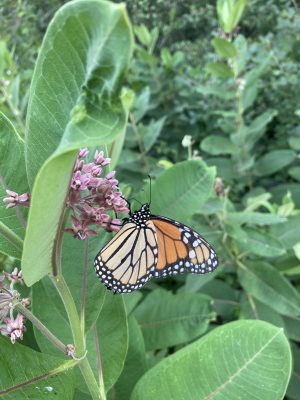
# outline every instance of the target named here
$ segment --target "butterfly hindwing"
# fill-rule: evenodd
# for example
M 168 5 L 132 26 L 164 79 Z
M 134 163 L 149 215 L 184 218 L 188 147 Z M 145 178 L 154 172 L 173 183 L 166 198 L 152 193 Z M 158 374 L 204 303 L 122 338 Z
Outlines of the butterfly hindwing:
M 158 245 L 158 260 L 155 275 L 164 277 L 170 275 L 175 275 L 186 271 L 199 274 L 204 274 L 213 271 L 218 265 L 218 260 L 215 252 L 211 246 L 205 240 L 205 239 L 191 228 L 166 217 L 156 216 L 151 216 L 151 220 L 155 226 Z

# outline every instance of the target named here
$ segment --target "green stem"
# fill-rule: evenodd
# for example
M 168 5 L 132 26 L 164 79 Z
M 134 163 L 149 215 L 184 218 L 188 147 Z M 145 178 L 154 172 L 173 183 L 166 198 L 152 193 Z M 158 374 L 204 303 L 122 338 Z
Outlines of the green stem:
M 85 340 L 84 336 L 81 330 L 81 325 L 79 316 L 76 307 L 74 300 L 68 287 L 62 275 L 61 274 L 52 277 L 55 286 L 58 291 L 63 302 L 68 316 L 75 346 L 76 357 L 80 359 L 79 366 L 82 374 L 93 399 L 94 400 L 106 400 L 101 394 L 102 392 L 101 388 L 99 389 L 94 375 L 89 363 L 86 357 Z
M 51 342 L 66 354 L 67 350 L 67 347 L 54 335 L 52 333 L 34 314 L 20 303 L 15 303 L 17 304 L 13 307 L 28 319 L 31 321 L 34 326 L 42 332 L 44 336 L 48 338 Z
M 102 384 L 102 387 L 98 388 L 93 372 L 87 358 L 86 357 L 80 362 L 79 366 L 82 374 L 88 387 L 93 400 L 106 400 L 106 396 L 104 391 L 104 387 Z
M 0 235 L 4 236 L 7 240 L 13 244 L 18 250 L 22 251 L 23 247 L 23 240 L 9 228 L 4 224 L 5 223 L 0 222 Z
M 83 336 L 81 332 L 80 320 L 78 314 L 74 300 L 68 287 L 62 275 L 58 275 L 52 278 L 52 280 L 57 289 L 64 304 L 65 309 L 67 313 L 70 324 L 72 330 L 73 338 L 76 349 L 76 357 L 80 358 L 84 356 L 85 352 L 85 345 Z
M 94 325 L 93 330 L 94 339 L 96 347 L 97 358 L 98 370 L 98 374 L 99 386 L 101 393 L 103 399 L 106 399 L 106 397 L 104 385 L 103 375 L 101 359 L 100 348 L 99 339 L 96 325 Z

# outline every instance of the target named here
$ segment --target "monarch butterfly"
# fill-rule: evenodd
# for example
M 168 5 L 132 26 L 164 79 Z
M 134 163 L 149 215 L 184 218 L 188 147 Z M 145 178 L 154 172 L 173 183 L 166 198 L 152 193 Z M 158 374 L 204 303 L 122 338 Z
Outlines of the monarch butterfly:
M 99 278 L 106 287 L 116 293 L 129 293 L 142 287 L 152 277 L 165 277 L 182 273 L 186 271 L 199 274 L 211 273 L 218 265 L 218 259 L 215 252 L 205 239 L 192 229 L 174 220 L 161 216 L 151 215 L 150 206 L 147 202 L 137 211 L 129 213 L 129 218 L 124 218 L 122 228 L 96 256 L 94 264 L 95 270 Z

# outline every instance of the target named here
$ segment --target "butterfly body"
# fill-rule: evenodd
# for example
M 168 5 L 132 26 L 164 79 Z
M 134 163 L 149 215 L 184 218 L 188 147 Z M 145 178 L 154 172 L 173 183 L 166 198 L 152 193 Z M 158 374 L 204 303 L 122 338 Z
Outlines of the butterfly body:
M 149 204 L 145 203 L 139 210 L 134 212 L 125 220 L 121 229 L 103 249 L 96 256 L 94 265 L 98 277 L 107 288 L 117 293 L 129 293 L 142 287 L 152 277 L 165 277 L 182 273 L 186 271 L 199 274 L 211 273 L 218 265 L 218 260 L 215 252 L 205 239 L 192 229 L 178 222 L 168 218 L 151 214 Z

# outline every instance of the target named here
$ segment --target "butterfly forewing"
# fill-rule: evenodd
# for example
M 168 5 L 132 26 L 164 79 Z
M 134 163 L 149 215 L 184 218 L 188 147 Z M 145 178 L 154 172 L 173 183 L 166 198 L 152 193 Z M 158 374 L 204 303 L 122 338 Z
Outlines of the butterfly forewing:
M 150 278 L 157 262 L 157 245 L 154 224 L 148 220 L 144 227 L 138 226 L 134 223 L 130 222 L 125 224 L 109 243 L 99 253 L 95 259 L 95 269 L 98 276 L 107 288 L 117 292 L 121 292 L 125 293 L 142 287 Z
M 192 229 L 171 219 L 159 216 L 152 216 L 151 219 L 156 229 L 158 248 L 158 261 L 155 276 L 162 276 L 173 275 L 187 271 L 199 274 L 204 274 L 213 271 L 218 265 L 218 260 L 215 252 L 211 246 L 206 242 L 204 238 Z

